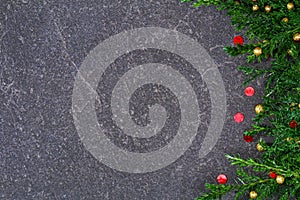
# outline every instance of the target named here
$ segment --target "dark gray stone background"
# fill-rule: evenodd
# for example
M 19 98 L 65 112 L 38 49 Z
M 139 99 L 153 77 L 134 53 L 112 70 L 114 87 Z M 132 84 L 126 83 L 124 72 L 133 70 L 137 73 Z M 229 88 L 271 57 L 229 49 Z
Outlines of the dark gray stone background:
M 182 4 L 177 0 L 103 0 L 99 1 L 71 0 L 57 1 L 39 0 L 0 0 L 0 7 L 0 177 L 0 199 L 7 199 L 155 199 L 193 199 L 203 192 L 205 182 L 216 183 L 216 176 L 221 173 L 227 174 L 230 183 L 234 182 L 235 170 L 224 157 L 225 153 L 234 154 L 240 153 L 243 158 L 257 153 L 255 149 L 256 141 L 250 144 L 243 142 L 243 131 L 250 127 L 251 119 L 254 115 L 253 107 L 260 102 L 263 81 L 252 82 L 257 92 L 254 97 L 244 97 L 242 83 L 246 78 L 235 68 L 243 62 L 244 58 L 232 58 L 226 55 L 222 48 L 227 45 L 232 45 L 232 40 L 236 33 L 230 25 L 230 20 L 223 11 L 218 11 L 213 7 L 192 8 L 187 4 Z M 85 149 L 76 131 L 71 112 L 73 83 L 78 69 L 89 52 L 102 41 L 125 30 L 150 26 L 156 26 L 179 31 L 198 41 L 209 53 L 217 65 L 224 81 L 227 95 L 227 113 L 221 137 L 211 152 L 205 158 L 199 159 L 198 154 L 203 136 L 198 134 L 189 150 L 174 163 L 160 170 L 144 174 L 131 174 L 117 171 L 109 168 L 98 161 Z M 130 138 L 124 140 L 114 132 L 106 134 L 115 144 L 130 151 L 141 152 L 152 151 L 162 146 L 174 137 L 179 121 L 180 108 L 176 105 L 176 98 L 168 88 L 160 87 L 158 96 L 151 95 L 154 85 L 146 85 L 135 92 L 129 103 L 135 114 L 131 117 L 137 124 L 146 125 L 150 122 L 140 116 L 148 112 L 146 106 L 160 103 L 177 115 L 171 117 L 166 127 L 167 131 L 159 135 L 152 141 L 140 141 L 138 146 L 130 142 Z M 162 54 L 149 56 L 149 53 L 156 54 L 160 51 L 148 50 L 153 52 L 142 51 L 132 52 L 150 62 L 156 59 L 164 62 L 168 52 Z M 245 121 L 239 125 L 233 121 L 233 115 L 239 111 L 245 113 Z M 113 64 L 117 66 L 132 62 L 136 64 L 129 55 L 121 58 Z M 198 93 L 208 109 L 210 105 L 209 97 Z M 99 84 L 99 91 L 110 93 Z M 118 74 L 118 70 L 110 73 L 111 78 Z M 193 69 L 186 67 L 187 72 L 193 73 Z M 209 122 L 209 113 L 203 120 Z M 223 199 L 233 199 L 230 195 Z M 98 117 L 99 124 L 104 122 Z M 168 101 L 174 101 L 169 106 Z M 96 112 L 102 112 L 100 107 Z M 113 123 L 108 119 L 107 123 Z M 145 94 L 142 98 L 141 93 Z

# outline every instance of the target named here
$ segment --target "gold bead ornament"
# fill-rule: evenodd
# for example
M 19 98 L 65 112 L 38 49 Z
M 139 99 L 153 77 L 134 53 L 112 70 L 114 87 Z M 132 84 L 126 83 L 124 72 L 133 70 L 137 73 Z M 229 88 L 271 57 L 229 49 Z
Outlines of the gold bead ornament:
M 283 184 L 285 180 L 285 178 L 283 176 L 279 175 L 277 175 L 276 180 L 277 183 L 279 184 Z
M 265 10 L 267 13 L 271 11 L 271 6 L 267 5 L 265 6 Z
M 264 111 L 263 106 L 262 104 L 258 104 L 255 106 L 255 110 L 256 114 L 259 114 L 263 112 Z
M 262 49 L 260 47 L 256 47 L 253 51 L 253 53 L 257 56 L 261 55 L 262 53 Z
M 293 35 L 293 40 L 296 42 L 300 42 L 300 33 L 297 33 Z
M 257 198 L 258 195 L 257 194 L 255 191 L 251 191 L 249 195 L 251 199 L 253 199 Z
M 260 152 L 264 151 L 264 149 L 262 145 L 258 143 L 256 146 L 257 150 Z
M 299 102 L 298 107 L 300 110 L 300 104 Z
M 290 102 L 290 110 L 294 110 L 296 105 L 293 101 L 291 104 Z
M 285 23 L 286 23 L 290 20 L 286 17 L 282 19 Z
M 287 6 L 288 10 L 292 10 L 294 8 L 294 4 L 290 2 L 290 3 L 287 4 Z
M 253 11 L 257 11 L 259 9 L 258 5 L 253 5 L 252 9 Z

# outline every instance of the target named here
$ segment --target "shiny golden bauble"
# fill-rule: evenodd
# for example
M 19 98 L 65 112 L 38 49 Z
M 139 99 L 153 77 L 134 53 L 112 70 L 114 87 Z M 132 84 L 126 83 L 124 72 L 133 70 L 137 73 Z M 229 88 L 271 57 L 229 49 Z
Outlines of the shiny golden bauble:
M 283 184 L 285 180 L 285 178 L 283 176 L 279 175 L 277 175 L 276 180 L 277 183 L 279 184 Z
M 262 53 L 262 49 L 260 47 L 256 47 L 253 51 L 253 53 L 257 56 L 261 55 Z
M 290 20 L 286 17 L 282 19 L 285 23 L 286 23 Z
M 272 11 L 271 10 L 271 6 L 267 5 L 265 7 L 265 11 L 268 12 Z
M 257 150 L 261 152 L 265 150 L 264 149 L 262 145 L 258 143 L 256 146 Z
M 294 110 L 295 109 L 295 105 L 297 105 L 293 102 L 291 103 L 290 104 L 290 110 Z
M 300 42 L 300 33 L 297 33 L 293 35 L 293 40 L 296 42 Z
M 253 11 L 257 11 L 259 9 L 258 5 L 253 5 L 252 9 Z
M 292 10 L 294 8 L 294 4 L 290 2 L 290 3 L 287 4 L 287 6 L 288 10 Z
M 299 102 L 298 107 L 300 110 L 300 104 Z
M 253 199 L 257 198 L 258 195 L 257 194 L 255 191 L 251 191 L 249 195 L 251 199 Z
M 263 106 L 262 104 L 258 104 L 255 106 L 255 110 L 256 114 L 262 113 L 264 111 Z
M 290 137 L 285 139 L 287 140 L 285 141 L 289 142 L 293 140 L 294 139 Z

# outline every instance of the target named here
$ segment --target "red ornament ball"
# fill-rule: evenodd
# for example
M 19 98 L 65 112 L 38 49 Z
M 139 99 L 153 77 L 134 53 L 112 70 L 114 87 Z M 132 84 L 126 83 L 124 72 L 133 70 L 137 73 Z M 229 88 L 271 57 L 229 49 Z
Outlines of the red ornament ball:
M 233 41 L 234 45 L 240 44 L 238 45 L 243 45 L 244 41 L 243 37 L 239 36 L 235 36 Z
M 253 136 L 244 135 L 244 140 L 249 143 L 253 141 Z
M 244 91 L 246 96 L 253 96 L 255 92 L 255 89 L 254 88 L 249 86 L 250 87 L 245 88 L 245 90 Z
M 276 173 L 272 171 L 271 170 L 269 176 L 274 179 L 277 177 Z
M 227 176 L 223 174 L 220 174 L 217 178 L 218 183 L 221 184 L 226 184 L 228 179 L 227 180 Z
M 243 114 L 239 112 L 235 114 L 234 117 L 235 122 L 240 123 L 244 121 L 244 114 Z
M 289 124 L 291 128 L 296 128 L 298 124 L 297 123 L 295 120 L 292 120 Z

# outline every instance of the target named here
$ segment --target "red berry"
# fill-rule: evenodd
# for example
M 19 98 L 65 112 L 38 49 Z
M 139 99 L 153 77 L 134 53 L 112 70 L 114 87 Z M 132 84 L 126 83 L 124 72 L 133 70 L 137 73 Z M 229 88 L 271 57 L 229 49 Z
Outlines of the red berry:
M 235 122 L 240 123 L 243 121 L 244 121 L 244 115 L 241 113 L 239 112 L 235 114 L 234 117 Z
M 244 140 L 249 143 L 253 141 L 253 136 L 244 135 Z
M 243 45 L 244 39 L 243 41 L 243 37 L 239 36 L 235 36 L 233 41 L 234 45 L 240 44 L 238 45 Z
M 247 87 L 247 89 L 246 87 L 244 91 L 246 96 L 253 96 L 255 92 L 255 91 L 253 87 Z
M 297 123 L 295 120 L 292 120 L 289 124 L 291 128 L 296 128 L 298 124 Z
M 221 184 L 226 184 L 227 180 L 227 179 L 226 175 L 222 174 L 220 174 L 217 178 L 218 183 Z
M 276 173 L 272 171 L 271 170 L 269 176 L 274 179 L 277 177 Z

